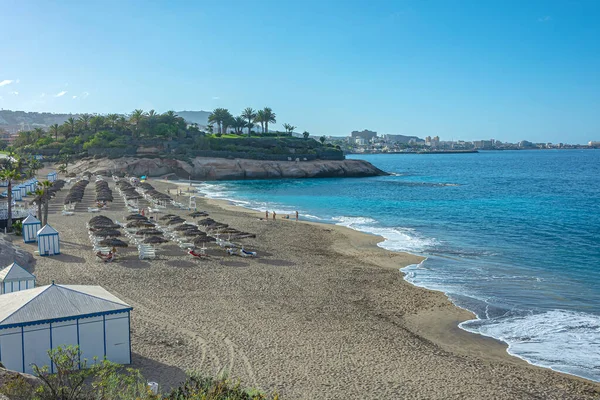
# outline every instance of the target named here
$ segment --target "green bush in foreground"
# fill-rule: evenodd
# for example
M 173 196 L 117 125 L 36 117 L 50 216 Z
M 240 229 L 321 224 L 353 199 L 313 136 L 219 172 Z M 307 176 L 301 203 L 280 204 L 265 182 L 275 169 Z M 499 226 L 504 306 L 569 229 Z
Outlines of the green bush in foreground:
M 51 374 L 47 366 L 41 367 L 33 365 L 34 375 L 39 378 L 39 382 L 33 382 L 17 374 L 0 388 L 0 393 L 12 400 L 280 400 L 278 395 L 267 396 L 255 390 L 243 389 L 239 383 L 233 383 L 223 376 L 216 379 L 203 377 L 197 374 L 191 374 L 184 383 L 167 394 L 153 394 L 148 386 L 147 382 L 138 370 L 123 367 L 105 360 L 101 361 L 94 360 L 93 364 L 88 364 L 87 360 L 81 358 L 79 348 L 70 346 L 65 348 L 59 347 L 48 352 L 51 361 L 54 365 L 55 373 Z

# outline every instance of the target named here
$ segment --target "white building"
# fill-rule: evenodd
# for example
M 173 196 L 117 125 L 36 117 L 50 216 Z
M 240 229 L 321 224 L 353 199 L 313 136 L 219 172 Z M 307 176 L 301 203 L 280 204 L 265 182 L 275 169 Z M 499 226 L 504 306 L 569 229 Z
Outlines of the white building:
M 49 256 L 56 255 L 60 254 L 60 244 L 59 235 L 57 231 L 48 224 L 41 229 L 37 232 L 38 247 L 38 251 L 40 256 Z
M 79 346 L 82 360 L 86 358 L 88 365 L 93 364 L 94 356 L 99 360 L 105 359 L 120 364 L 131 364 L 130 327 L 130 312 L 133 308 L 99 286 L 59 285 L 54 284 L 33 289 L 16 292 L 0 296 L 0 361 L 8 369 L 21 372 L 32 373 L 32 363 L 41 367 L 47 364 L 52 374 L 55 366 L 51 365 L 47 350 L 70 346 Z
M 11 265 L 0 270 L 0 295 L 28 289 L 33 289 L 35 286 L 35 276 L 24 269 L 16 263 L 12 263 Z
M 37 233 L 41 228 L 41 222 L 37 218 L 30 214 L 22 222 L 22 233 L 23 239 L 25 243 L 32 243 L 37 241 Z

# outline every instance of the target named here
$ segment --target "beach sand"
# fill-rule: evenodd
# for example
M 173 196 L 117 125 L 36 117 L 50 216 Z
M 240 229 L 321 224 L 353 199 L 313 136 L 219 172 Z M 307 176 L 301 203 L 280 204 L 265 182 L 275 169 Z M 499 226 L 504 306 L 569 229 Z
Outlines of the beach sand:
M 62 255 L 54 257 L 37 258 L 34 270 L 39 285 L 51 283 L 101 285 L 134 307 L 132 318 L 133 367 L 141 369 L 145 376 L 167 388 L 181 382 L 190 369 L 212 376 L 224 371 L 245 385 L 257 387 L 268 392 L 275 390 L 285 399 L 480 399 L 600 399 L 600 384 L 533 366 L 507 354 L 503 343 L 459 330 L 457 323 L 473 317 L 471 313 L 456 307 L 441 293 L 418 288 L 404 281 L 399 268 L 422 260 L 411 254 L 388 252 L 375 245 L 383 239 L 342 227 L 289 220 L 260 221 L 264 215 L 216 201 L 199 198 L 197 208 L 209 212 L 211 218 L 237 229 L 257 234 L 257 239 L 243 239 L 247 249 L 256 250 L 260 257 L 253 259 L 230 256 L 216 246 L 209 246 L 209 260 L 194 259 L 173 244 L 161 246 L 158 259 L 139 261 L 135 247 L 117 252 L 117 262 L 107 264 L 96 261 L 85 225 L 94 214 L 87 213 L 87 207 L 93 205 L 94 185 L 92 181 L 74 216 L 61 217 L 62 202 L 70 186 L 65 187 L 51 203 L 49 222 L 60 232 Z M 122 221 L 127 212 L 115 189 L 115 201 L 103 215 Z M 175 184 L 150 180 L 151 185 L 165 192 Z M 33 252 L 36 246 L 20 243 L 21 247 Z M 170 208 L 169 212 L 187 216 L 187 212 Z

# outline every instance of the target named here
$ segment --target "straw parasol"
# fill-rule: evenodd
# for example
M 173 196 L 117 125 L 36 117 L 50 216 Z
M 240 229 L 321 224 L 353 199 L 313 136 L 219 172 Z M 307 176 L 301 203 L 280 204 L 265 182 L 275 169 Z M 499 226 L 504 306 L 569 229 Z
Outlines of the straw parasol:
M 166 222 L 167 225 L 172 225 L 184 223 L 185 221 L 185 220 L 179 217 L 178 218 L 174 218 Z
M 139 219 L 141 220 L 133 220 L 127 223 L 125 227 L 128 228 L 150 228 L 155 226 L 156 225 L 152 222 L 148 220 L 143 220 Z
M 139 214 L 131 214 L 129 215 L 128 215 L 124 218 L 128 221 L 135 220 L 147 220 L 148 218 Z
M 98 243 L 102 246 L 111 247 L 128 247 L 127 243 L 119 239 L 112 238 L 108 238 L 103 240 Z
M 158 230 L 154 229 L 143 229 L 139 230 L 134 234 L 139 235 L 162 235 L 162 232 Z
M 184 231 L 192 229 L 197 230 L 198 228 L 197 226 L 189 224 L 183 224 L 174 228 L 174 231 Z
M 169 220 L 175 217 L 179 217 L 177 215 L 173 214 L 167 214 L 165 215 L 161 217 L 160 216 L 160 220 Z
M 211 237 L 205 236 L 198 236 L 193 242 L 194 245 L 199 246 L 206 243 L 216 241 L 216 239 Z
M 100 230 L 93 232 L 94 237 L 95 236 L 102 237 L 114 237 L 121 236 L 121 232 L 119 230 L 113 229 L 102 229 L 104 230 Z
M 162 244 L 168 242 L 168 240 L 162 237 L 156 236 L 151 236 L 151 237 L 144 239 L 143 243 L 150 244 Z
M 208 216 L 208 213 L 203 211 L 196 211 L 191 213 L 190 212 L 189 216 L 195 218 L 201 217 L 205 217 Z

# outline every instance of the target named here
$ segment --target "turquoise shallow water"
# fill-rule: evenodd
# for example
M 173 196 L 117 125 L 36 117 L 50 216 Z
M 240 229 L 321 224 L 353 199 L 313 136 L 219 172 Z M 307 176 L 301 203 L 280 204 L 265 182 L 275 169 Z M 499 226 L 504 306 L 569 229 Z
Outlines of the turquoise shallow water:
M 445 292 L 456 304 L 474 312 L 478 319 L 460 324 L 463 329 L 497 338 L 508 343 L 510 353 L 538 365 L 600 381 L 600 150 L 548 151 L 483 152 L 478 154 L 416 155 L 368 155 L 351 157 L 364 159 L 395 175 L 375 178 L 221 182 L 197 184 L 198 191 L 210 197 L 228 199 L 241 206 L 262 210 L 277 210 L 279 214 L 298 210 L 303 218 L 342 225 L 383 236 L 385 240 L 379 246 L 396 251 L 407 251 L 428 256 L 422 264 L 404 268 L 405 279 L 413 284 Z

